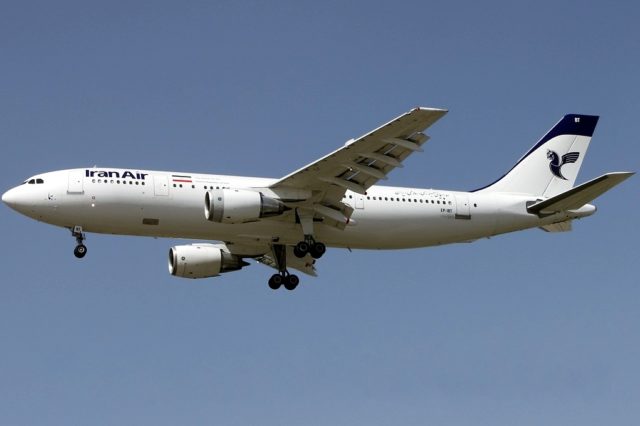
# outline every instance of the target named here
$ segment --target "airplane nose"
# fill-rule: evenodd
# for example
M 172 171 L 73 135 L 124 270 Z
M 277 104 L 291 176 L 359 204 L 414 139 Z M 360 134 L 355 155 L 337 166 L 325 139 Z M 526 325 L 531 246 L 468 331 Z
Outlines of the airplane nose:
M 2 201 L 9 206 L 12 207 L 16 204 L 16 199 L 15 190 L 11 189 L 7 191 L 2 195 Z
M 25 200 L 25 194 L 23 194 L 19 187 L 15 187 L 5 192 L 2 196 L 2 201 L 8 206 L 16 211 L 21 212 L 30 204 L 26 198 Z

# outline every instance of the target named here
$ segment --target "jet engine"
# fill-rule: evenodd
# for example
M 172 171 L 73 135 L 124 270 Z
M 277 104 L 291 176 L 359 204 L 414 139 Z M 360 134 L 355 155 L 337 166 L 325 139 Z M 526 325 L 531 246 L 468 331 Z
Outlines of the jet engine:
M 218 246 L 213 244 L 193 244 L 191 245 L 183 245 L 170 248 L 168 262 L 169 272 L 174 276 L 189 278 L 202 278 L 213 277 L 225 272 L 236 271 L 249 264 L 243 260 L 238 256 L 232 254 Z
M 287 209 L 285 205 L 278 200 L 266 196 L 262 193 L 248 190 L 236 189 L 217 189 L 208 191 L 205 195 L 205 217 L 210 221 L 229 224 L 251 222 L 256 221 L 263 218 L 281 215 Z

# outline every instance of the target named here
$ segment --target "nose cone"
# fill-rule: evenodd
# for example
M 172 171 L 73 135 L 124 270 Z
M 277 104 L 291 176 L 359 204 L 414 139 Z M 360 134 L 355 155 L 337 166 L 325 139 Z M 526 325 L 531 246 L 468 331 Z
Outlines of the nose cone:
M 15 187 L 5 192 L 2 196 L 2 201 L 11 208 L 21 213 L 26 214 L 28 210 L 33 204 L 32 200 L 29 200 L 28 194 L 26 194 L 22 187 Z
M 2 196 L 2 201 L 9 206 L 13 208 L 16 205 L 17 201 L 16 189 L 14 188 L 5 192 Z

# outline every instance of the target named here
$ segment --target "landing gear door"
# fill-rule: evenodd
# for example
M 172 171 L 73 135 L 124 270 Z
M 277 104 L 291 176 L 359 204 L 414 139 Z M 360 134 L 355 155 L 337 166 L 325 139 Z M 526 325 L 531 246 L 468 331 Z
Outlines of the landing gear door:
M 69 172 L 68 179 L 68 185 L 67 194 L 83 194 L 84 192 L 83 188 L 84 176 L 84 170 L 73 170 Z
M 165 196 L 169 195 L 169 188 L 168 177 L 165 175 L 153 175 L 154 187 L 154 194 L 157 196 Z
M 469 199 L 468 194 L 463 193 L 455 194 L 456 208 L 455 219 L 463 219 L 467 220 L 471 219 Z

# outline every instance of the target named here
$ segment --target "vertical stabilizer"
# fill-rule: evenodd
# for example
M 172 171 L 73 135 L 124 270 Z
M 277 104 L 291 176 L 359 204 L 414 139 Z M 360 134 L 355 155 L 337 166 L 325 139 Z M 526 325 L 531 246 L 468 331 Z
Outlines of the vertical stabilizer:
M 476 191 L 487 192 L 525 193 L 539 196 L 550 197 L 566 191 L 573 187 L 583 160 L 585 156 L 599 117 L 589 115 L 567 114 L 525 154 L 505 175 L 493 183 Z

